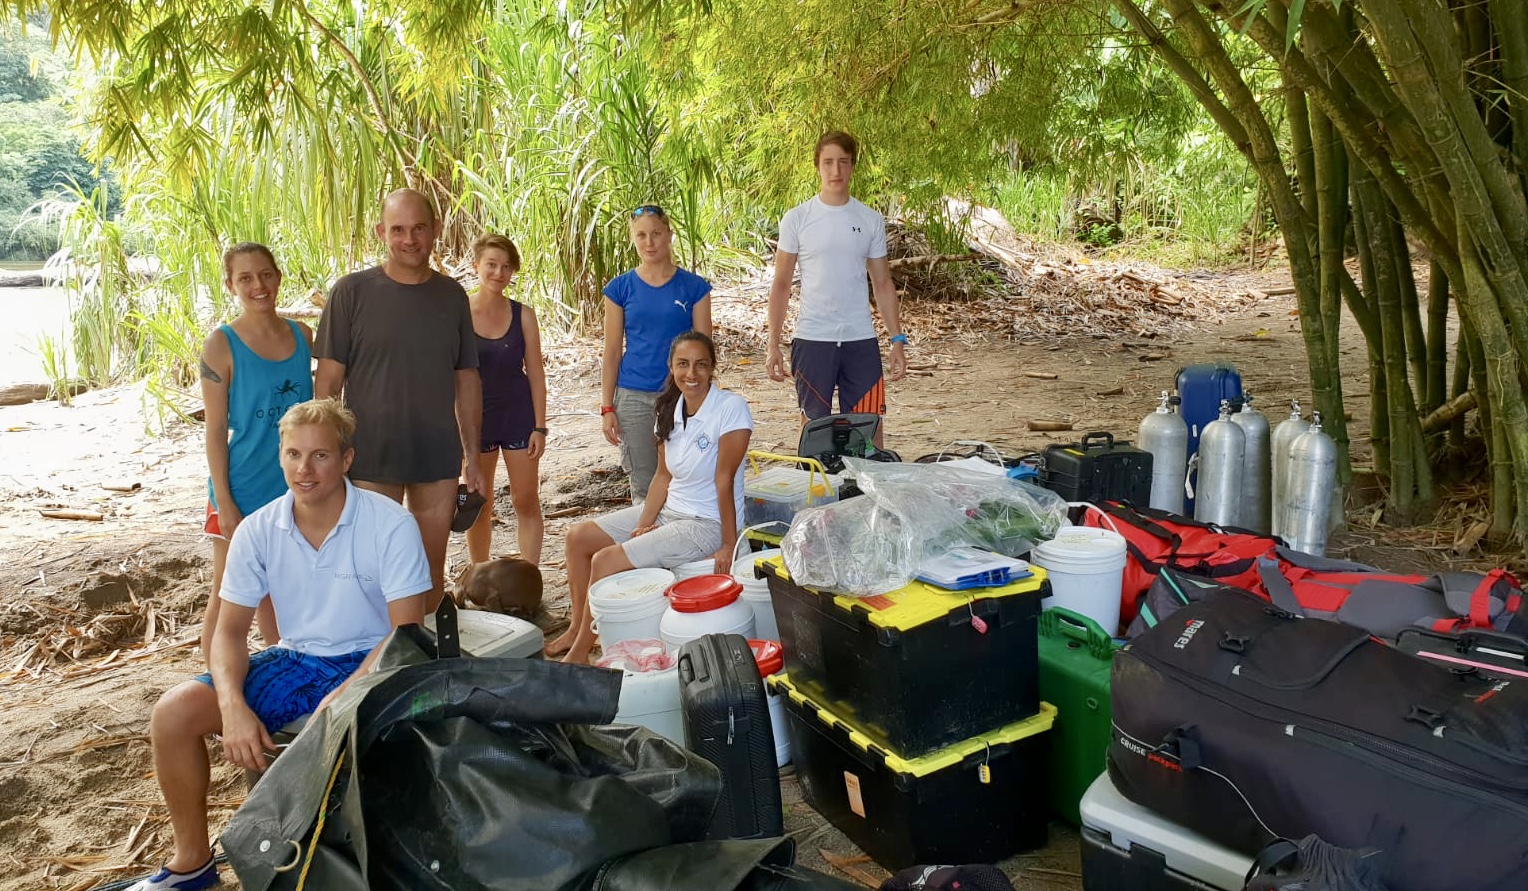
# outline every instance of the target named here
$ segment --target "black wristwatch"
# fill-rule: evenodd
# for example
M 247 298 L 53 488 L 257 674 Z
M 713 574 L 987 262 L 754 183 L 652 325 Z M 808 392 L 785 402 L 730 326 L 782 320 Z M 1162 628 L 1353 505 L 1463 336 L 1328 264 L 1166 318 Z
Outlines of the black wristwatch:
M 549 434 L 549 429 L 545 427 L 533 427 L 532 433 L 539 433 L 545 436 Z

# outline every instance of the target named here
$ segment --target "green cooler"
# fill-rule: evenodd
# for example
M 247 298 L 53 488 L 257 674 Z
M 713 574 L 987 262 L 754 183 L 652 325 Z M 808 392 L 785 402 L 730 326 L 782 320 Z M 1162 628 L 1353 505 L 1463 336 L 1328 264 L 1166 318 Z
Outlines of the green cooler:
M 1047 737 L 1050 748 L 1050 805 L 1053 812 L 1074 825 L 1081 825 L 1078 805 L 1089 786 L 1105 769 L 1105 754 L 1111 738 L 1110 672 L 1115 645 L 1108 634 L 1094 621 L 1072 610 L 1056 607 L 1045 610 L 1038 619 L 1039 690 L 1041 698 L 1057 708 L 1056 722 Z

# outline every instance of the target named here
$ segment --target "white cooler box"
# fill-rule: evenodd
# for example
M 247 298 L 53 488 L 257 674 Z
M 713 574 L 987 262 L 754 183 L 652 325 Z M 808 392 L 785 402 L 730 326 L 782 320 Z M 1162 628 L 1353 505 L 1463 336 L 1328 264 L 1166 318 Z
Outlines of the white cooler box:
M 541 629 L 533 623 L 511 616 L 489 611 L 472 609 L 459 609 L 457 615 L 461 650 L 464 656 L 511 658 L 518 657 L 541 658 L 544 646 L 544 635 Z M 425 625 L 432 633 L 435 629 L 435 618 L 432 613 L 426 617 Z
M 1082 882 L 1085 891 L 1242 891 L 1253 859 L 1223 847 L 1201 835 L 1170 822 L 1155 813 L 1125 798 L 1114 786 L 1105 772 L 1088 789 L 1080 802 Z

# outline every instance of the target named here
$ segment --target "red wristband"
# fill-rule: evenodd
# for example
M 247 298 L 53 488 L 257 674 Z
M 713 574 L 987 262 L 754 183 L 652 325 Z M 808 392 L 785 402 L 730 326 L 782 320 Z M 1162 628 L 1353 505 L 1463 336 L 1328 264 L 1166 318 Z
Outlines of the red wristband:
M 600 411 L 601 416 L 614 413 L 615 411 L 614 406 L 607 405 L 605 406 L 601 406 Z

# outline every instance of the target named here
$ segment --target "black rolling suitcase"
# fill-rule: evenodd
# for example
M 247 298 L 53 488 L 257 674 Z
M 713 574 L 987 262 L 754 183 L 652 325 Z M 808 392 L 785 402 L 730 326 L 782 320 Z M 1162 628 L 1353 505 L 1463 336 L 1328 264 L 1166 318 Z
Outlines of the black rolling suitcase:
M 1300 838 L 1313 834 L 1340 848 L 1373 848 L 1383 879 L 1395 891 L 1520 891 L 1528 887 L 1528 684 L 1440 667 L 1385 645 L 1360 628 L 1329 621 L 1302 619 L 1250 598 L 1225 596 L 1186 605 L 1116 654 L 1110 683 L 1114 729 L 1107 760 L 1111 779 L 1124 796 L 1235 850 L 1253 854 L 1277 837 Z
M 716 765 L 722 773 L 722 790 L 708 835 L 709 839 L 778 837 L 784 835 L 783 812 L 775 746 L 765 690 L 751 647 L 743 636 L 735 634 L 711 634 L 682 645 L 677 661 L 687 748 Z

